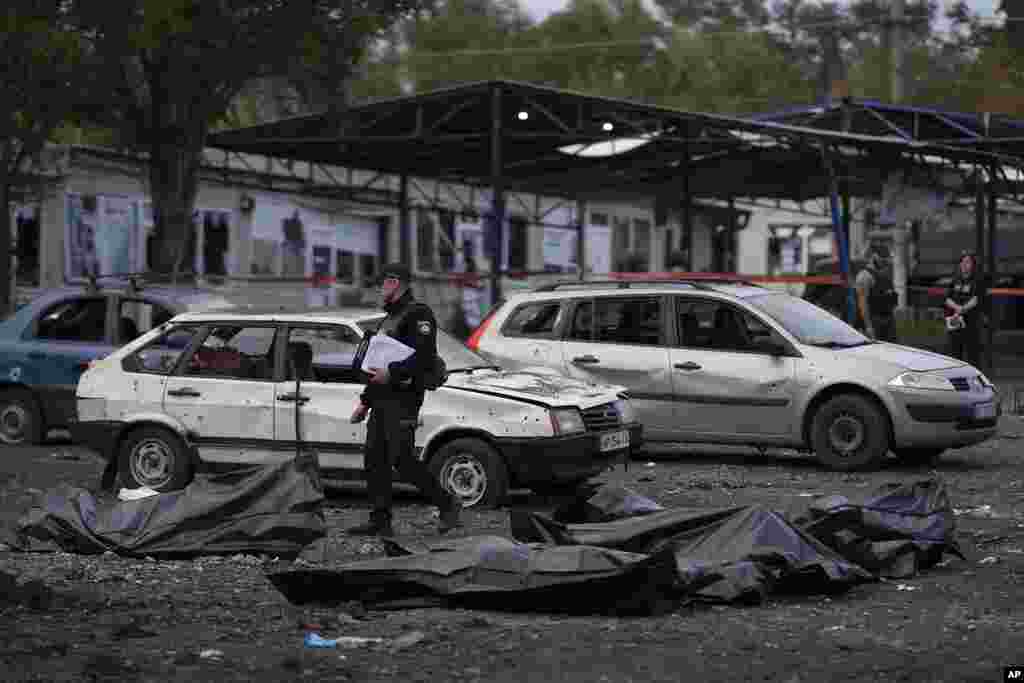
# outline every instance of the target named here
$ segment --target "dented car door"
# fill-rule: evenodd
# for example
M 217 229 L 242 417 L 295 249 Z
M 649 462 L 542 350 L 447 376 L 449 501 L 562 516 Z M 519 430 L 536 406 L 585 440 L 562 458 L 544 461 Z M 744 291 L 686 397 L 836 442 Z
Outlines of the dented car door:
M 677 414 L 676 429 L 682 439 L 698 441 L 709 439 L 718 442 L 747 442 L 752 437 L 782 437 L 792 433 L 795 412 L 793 408 L 795 358 L 772 351 L 772 344 L 782 345 L 781 338 L 766 324 L 749 313 L 718 300 L 679 296 L 675 302 L 676 326 L 670 357 Z
M 666 297 L 635 295 L 577 299 L 571 309 L 563 343 L 563 352 L 565 372 L 574 378 L 627 387 L 638 417 L 645 427 L 645 438 L 658 440 L 674 429 L 675 414 L 672 399 L 672 377 L 669 364 L 669 353 L 666 346 L 665 313 Z
M 212 324 L 202 343 L 179 365 L 175 375 L 168 378 L 164 393 L 164 412 L 180 421 L 191 435 L 203 460 L 228 463 L 249 463 L 287 457 L 283 451 L 275 452 L 274 414 L 276 405 L 273 361 L 275 328 L 269 325 Z

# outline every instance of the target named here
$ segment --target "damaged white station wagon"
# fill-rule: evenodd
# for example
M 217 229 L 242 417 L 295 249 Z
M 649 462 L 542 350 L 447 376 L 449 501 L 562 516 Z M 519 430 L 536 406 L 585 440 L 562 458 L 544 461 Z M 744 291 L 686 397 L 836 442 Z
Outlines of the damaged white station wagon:
M 353 359 L 364 335 L 375 331 L 384 315 L 374 310 L 308 313 L 192 313 L 179 316 L 92 365 L 82 376 L 77 389 L 78 418 L 71 429 L 77 441 L 116 461 L 122 485 L 166 491 L 184 487 L 201 466 L 260 463 L 293 456 L 300 446 L 316 452 L 325 478 L 361 478 L 366 424 L 351 424 L 349 418 L 363 388 L 361 373 L 353 369 Z M 449 371 L 448 381 L 436 391 L 426 392 L 415 448 L 447 490 L 461 497 L 465 506 L 497 504 L 512 486 L 547 491 L 580 483 L 624 459 L 641 443 L 641 427 L 622 388 L 571 379 L 544 369 L 505 372 L 440 330 L 437 348 Z M 299 395 L 292 367 L 299 373 Z

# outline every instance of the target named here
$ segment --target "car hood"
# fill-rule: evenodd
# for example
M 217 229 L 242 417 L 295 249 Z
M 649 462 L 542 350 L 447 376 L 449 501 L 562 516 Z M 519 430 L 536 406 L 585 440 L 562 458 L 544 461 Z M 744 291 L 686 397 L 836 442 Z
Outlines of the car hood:
M 523 369 L 512 371 L 476 371 L 471 374 L 459 373 L 450 375 L 445 386 L 455 389 L 462 389 L 553 406 L 577 406 L 584 409 L 616 400 L 618 393 L 626 391 L 626 387 L 589 383 L 539 369 Z
M 860 347 L 852 348 L 841 352 L 851 358 L 861 358 L 875 362 L 883 362 L 910 371 L 923 372 L 953 368 L 967 365 L 961 361 L 950 357 L 916 348 L 881 342 Z

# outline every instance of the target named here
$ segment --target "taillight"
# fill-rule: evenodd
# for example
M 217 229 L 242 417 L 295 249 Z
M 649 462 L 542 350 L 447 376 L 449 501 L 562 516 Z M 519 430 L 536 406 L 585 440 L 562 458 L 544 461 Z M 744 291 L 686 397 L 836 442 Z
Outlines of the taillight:
M 471 334 L 466 342 L 466 346 L 472 350 L 478 351 L 479 344 L 482 337 L 486 331 L 494 316 L 500 308 L 500 306 L 495 308 L 487 314 L 480 324 Z

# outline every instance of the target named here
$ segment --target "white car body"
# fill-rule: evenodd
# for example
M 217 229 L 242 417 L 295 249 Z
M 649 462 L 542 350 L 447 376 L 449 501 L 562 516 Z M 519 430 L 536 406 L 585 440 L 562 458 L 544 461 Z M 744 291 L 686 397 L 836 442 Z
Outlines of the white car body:
M 188 325 L 274 327 L 278 341 L 291 328 L 315 329 L 357 340 L 383 316 L 376 311 L 354 311 L 285 314 L 210 313 L 181 315 L 94 364 L 82 376 L 77 389 L 78 420 L 73 430 L 77 438 L 109 458 L 118 458 L 124 476 L 126 436 L 143 426 L 158 427 L 175 435 L 187 449 L 194 465 L 263 463 L 294 456 L 297 446 L 295 423 L 295 381 L 285 377 L 282 370 L 265 379 L 189 375 L 185 367 L 204 337 L 200 332 L 171 371 L 145 371 L 137 368 L 139 355 L 168 332 Z M 473 439 L 488 445 L 502 461 L 504 483 L 539 488 L 560 483 L 578 482 L 602 471 L 638 446 L 641 433 L 628 401 L 620 396 L 623 388 L 570 379 L 547 370 L 506 372 L 493 369 L 459 370 L 472 357 L 487 362 L 441 332 L 438 349 L 452 373 L 443 387 L 426 394 L 414 443 L 421 458 L 428 461 L 455 439 Z M 366 422 L 352 424 L 349 419 L 365 386 L 355 381 L 303 381 L 301 385 L 300 429 L 302 446 L 317 453 L 324 475 L 349 477 L 362 472 Z M 313 368 L 350 369 L 356 344 L 349 352 L 314 355 Z M 284 343 L 265 355 L 283 369 Z M 602 423 L 593 416 L 610 409 L 612 419 Z M 136 476 L 134 484 L 160 488 L 161 482 L 147 482 Z M 566 433 L 560 434 L 553 413 Z

